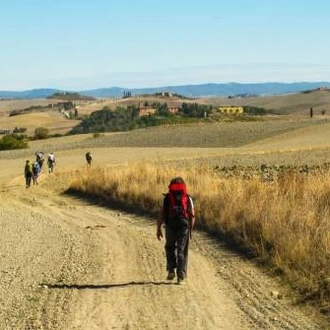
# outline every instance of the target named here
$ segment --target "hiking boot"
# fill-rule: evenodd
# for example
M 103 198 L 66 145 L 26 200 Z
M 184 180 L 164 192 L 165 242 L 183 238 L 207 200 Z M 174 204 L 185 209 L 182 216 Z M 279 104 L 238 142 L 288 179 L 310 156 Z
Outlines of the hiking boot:
M 173 280 L 175 277 L 175 273 L 172 269 L 172 271 L 169 271 L 167 276 L 167 280 Z
M 186 284 L 185 283 L 185 280 L 182 278 L 178 278 L 177 280 L 177 284 L 182 285 Z

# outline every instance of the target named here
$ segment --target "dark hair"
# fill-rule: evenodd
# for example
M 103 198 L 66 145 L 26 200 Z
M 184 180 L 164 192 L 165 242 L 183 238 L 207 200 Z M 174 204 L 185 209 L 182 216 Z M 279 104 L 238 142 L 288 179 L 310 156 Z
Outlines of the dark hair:
M 170 182 L 170 184 L 179 183 L 185 184 L 184 179 L 183 181 L 182 177 L 177 177 L 173 178 Z

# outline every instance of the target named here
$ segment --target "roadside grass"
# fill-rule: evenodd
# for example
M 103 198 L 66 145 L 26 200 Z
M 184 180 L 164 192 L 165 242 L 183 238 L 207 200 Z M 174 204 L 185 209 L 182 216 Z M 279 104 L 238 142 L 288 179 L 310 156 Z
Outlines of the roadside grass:
M 150 162 L 108 167 L 96 167 L 89 170 L 79 170 L 70 185 L 69 190 L 100 198 L 105 201 L 117 201 L 123 206 L 157 214 L 160 207 L 163 193 L 167 192 L 167 187 L 171 178 L 177 176 L 183 177 L 195 202 L 197 223 L 198 228 L 219 234 L 227 240 L 253 253 L 270 267 L 275 274 L 283 276 L 301 295 L 303 299 L 325 304 L 330 302 L 330 171 L 327 166 L 314 168 L 311 172 L 292 167 L 285 169 L 270 178 L 265 179 L 258 171 L 233 175 L 224 175 L 206 166 L 176 166 L 171 163 Z

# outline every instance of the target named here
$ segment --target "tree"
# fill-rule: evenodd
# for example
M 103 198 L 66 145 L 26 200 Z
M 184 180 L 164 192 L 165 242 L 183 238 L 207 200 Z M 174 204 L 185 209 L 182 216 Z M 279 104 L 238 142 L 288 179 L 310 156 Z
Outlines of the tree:
M 11 135 L 7 135 L 0 139 L 0 150 L 8 150 L 21 149 L 28 148 L 28 144 L 24 139 L 24 135 L 12 134 Z
M 27 128 L 17 127 L 15 127 L 13 131 L 13 133 L 22 133 L 26 132 Z
M 40 127 L 39 127 L 35 129 L 35 136 L 34 134 L 35 139 L 46 139 L 48 137 L 49 133 L 49 132 L 48 128 Z

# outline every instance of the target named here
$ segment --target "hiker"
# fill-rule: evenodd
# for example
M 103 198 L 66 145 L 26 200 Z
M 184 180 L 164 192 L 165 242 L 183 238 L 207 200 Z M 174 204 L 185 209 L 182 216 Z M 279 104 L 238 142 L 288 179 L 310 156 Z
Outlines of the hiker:
M 38 162 L 40 168 L 40 172 L 41 170 L 43 165 L 44 159 L 44 152 L 42 151 L 37 151 L 35 154 L 36 158 L 37 163 Z
M 55 164 L 56 164 L 55 155 L 51 152 L 48 156 L 47 160 L 48 170 L 49 173 L 53 172 Z
M 166 267 L 168 272 L 167 279 L 172 281 L 177 276 L 177 284 L 183 284 L 187 276 L 187 269 L 188 255 L 189 241 L 191 238 L 191 233 L 195 224 L 195 216 L 193 200 L 186 192 L 186 185 L 184 181 L 181 177 L 177 177 L 172 179 L 168 187 L 170 191 L 166 194 L 164 194 L 163 204 L 157 221 L 157 233 L 156 235 L 159 241 L 163 238 L 162 225 L 165 224 L 165 237 Z
M 32 167 L 33 175 L 32 180 L 33 178 L 33 185 L 38 185 L 38 179 L 41 169 L 38 161 L 35 161 Z
M 25 183 L 26 181 L 26 188 L 28 188 L 30 187 L 33 174 L 32 167 L 32 163 L 31 165 L 30 160 L 26 160 L 26 163 L 24 169 Z
M 91 167 L 92 161 L 92 156 L 91 152 L 87 152 L 85 155 L 85 156 L 87 163 L 87 167 Z

